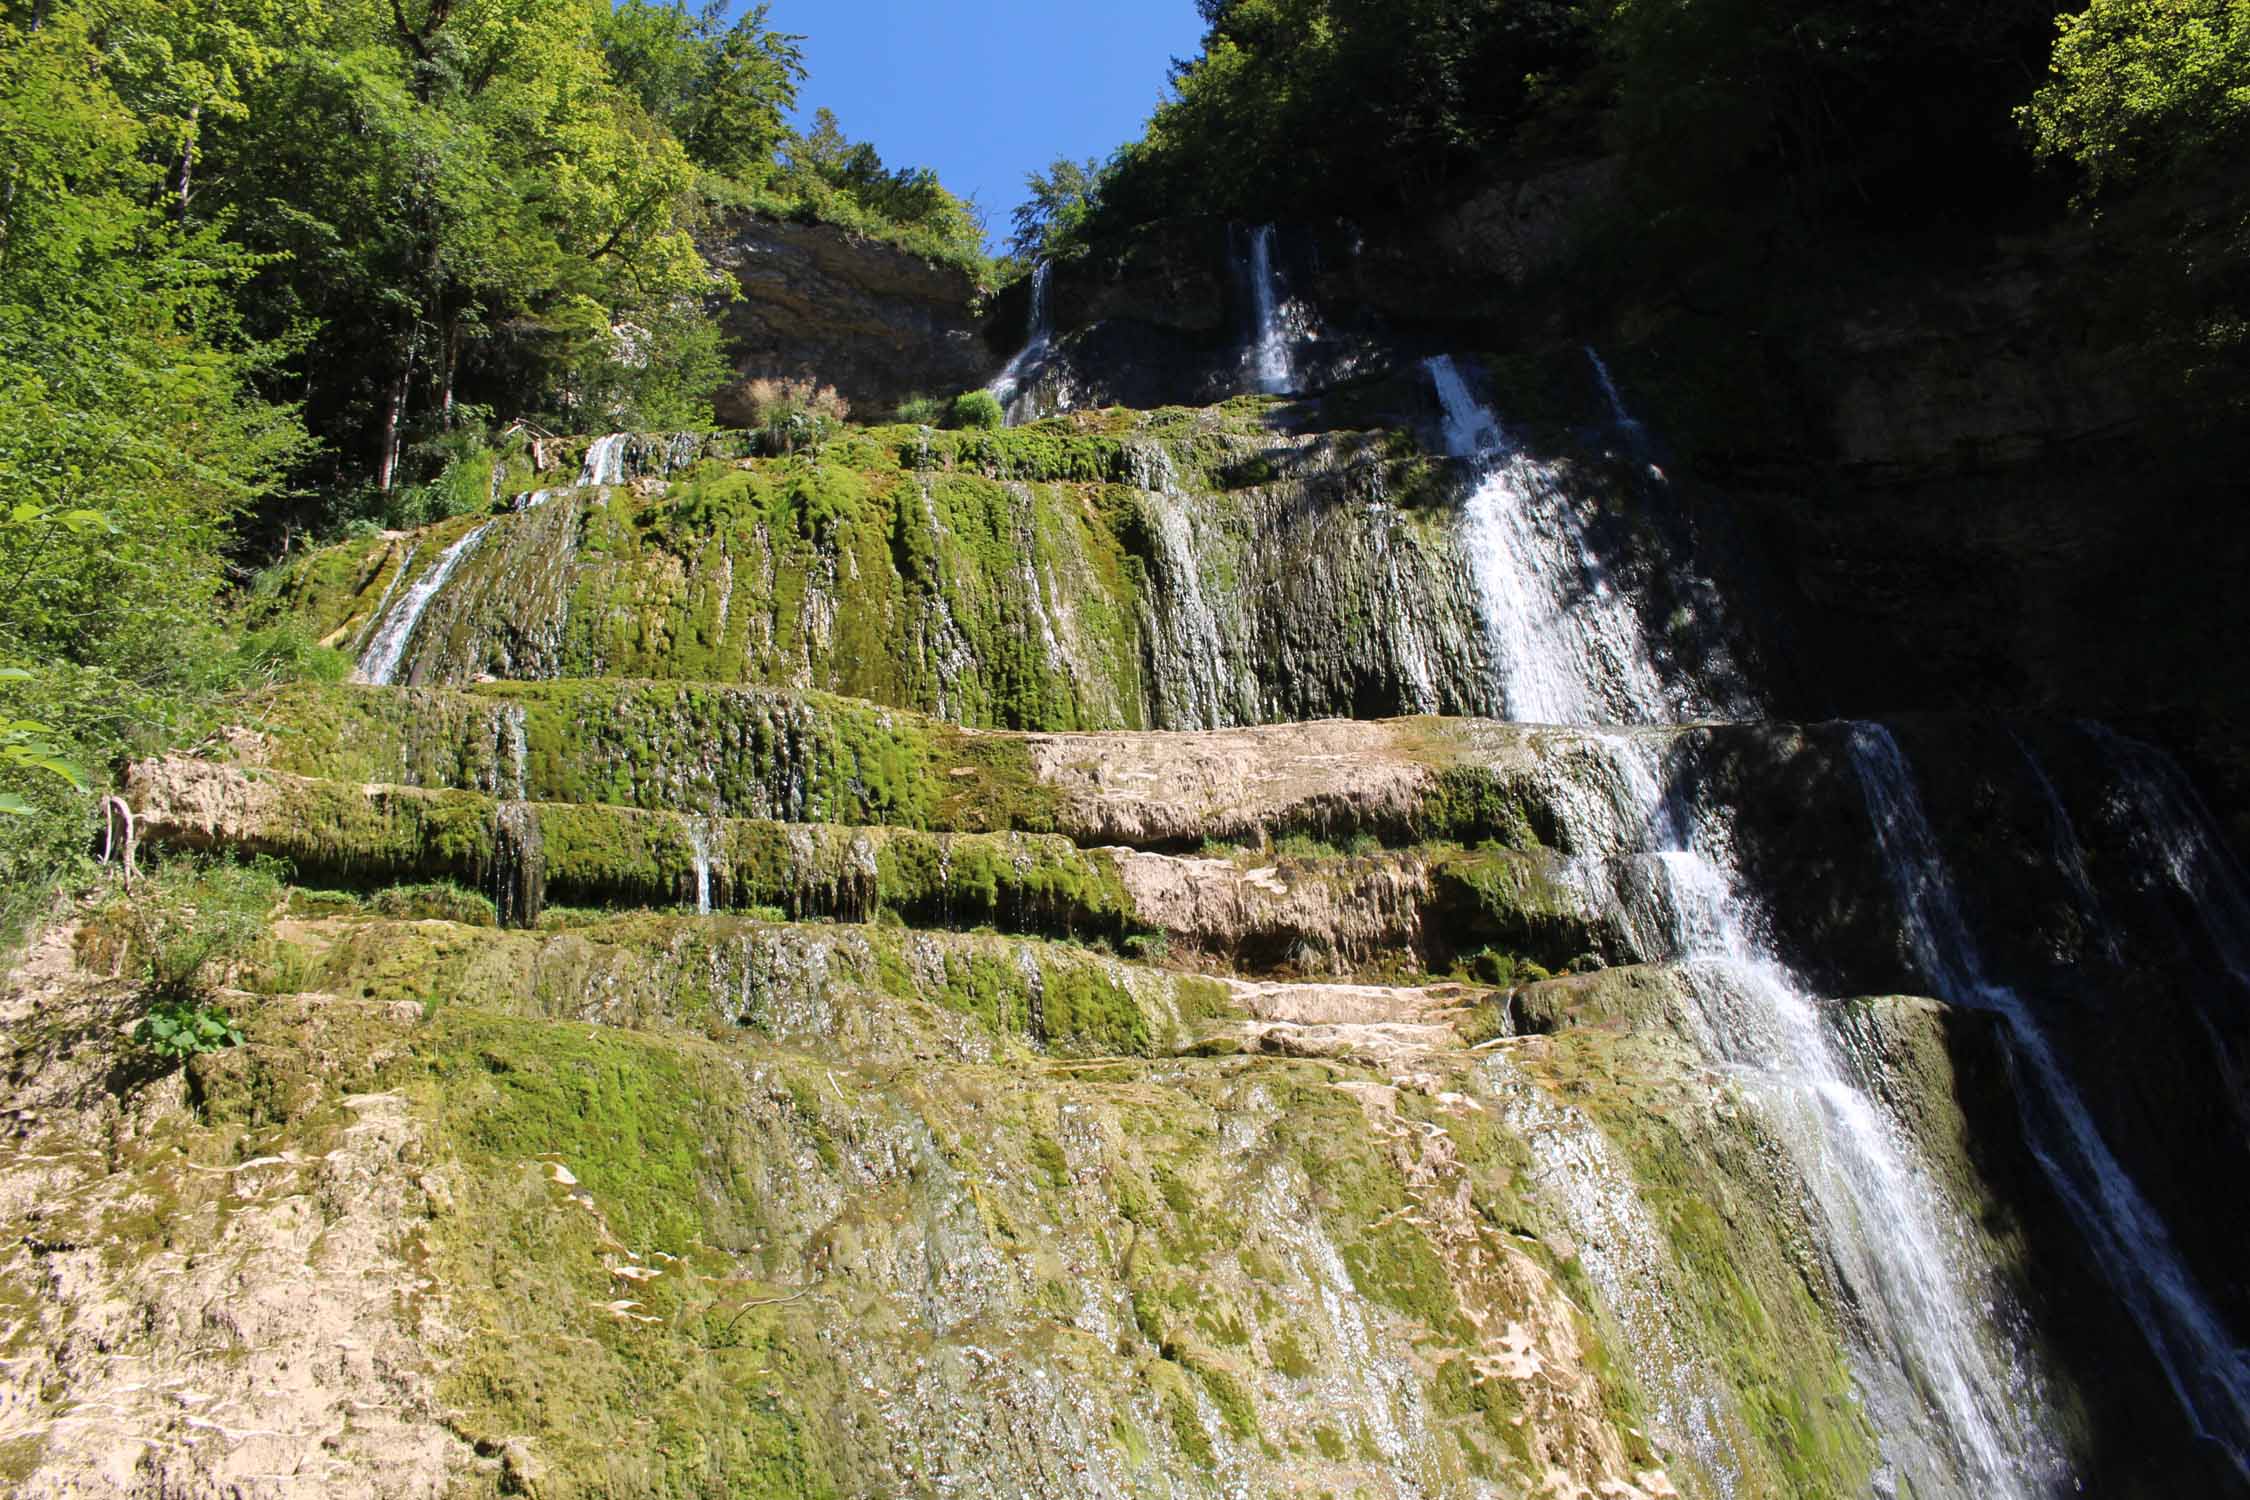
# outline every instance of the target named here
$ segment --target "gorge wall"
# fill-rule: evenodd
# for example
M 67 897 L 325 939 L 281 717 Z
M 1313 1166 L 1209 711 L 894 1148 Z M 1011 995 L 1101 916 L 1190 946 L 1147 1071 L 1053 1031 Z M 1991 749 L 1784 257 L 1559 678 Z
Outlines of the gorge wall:
M 2005 284 L 1921 319 L 1868 318 L 1822 384 L 1784 352 L 1715 389 L 1674 328 L 1616 340 L 1510 311 L 1568 245 L 1559 206 L 1603 191 L 1598 172 L 1461 211 L 1434 258 L 1334 233 L 1172 226 L 1123 268 L 1058 268 L 1025 423 L 992 433 L 864 424 L 797 448 L 751 431 L 585 435 L 507 449 L 477 514 L 333 545 L 293 564 L 274 607 L 358 664 L 353 679 L 249 695 L 205 745 L 134 765 L 126 789 L 142 851 L 282 860 L 289 884 L 268 938 L 228 976 L 246 1044 L 156 1069 L 117 1039 L 136 1002 L 128 903 L 82 904 L 10 976 L 0 1196 L 0 1466 L 22 1493 L 622 1496 L 919 1494 L 1750 1497 L 2250 1494 L 2250 1286 L 2239 1271 L 2250 1163 L 2250 882 L 2171 758 L 2086 716 L 2160 703 L 2066 602 L 2110 532 L 2078 519 L 2103 470 L 2038 517 L 2032 479 L 2089 452 L 2129 467 L 2131 416 L 2046 354 L 2052 320 Z M 748 224 L 730 255 L 781 267 L 744 329 L 744 359 L 815 362 L 864 412 L 933 376 L 972 385 L 997 374 L 1030 310 L 1004 296 L 978 349 L 936 287 L 829 232 Z M 913 364 L 883 364 L 895 298 L 921 307 Z
M 1630 210 L 1614 161 L 1594 160 L 1492 181 L 1389 227 L 1283 226 L 1281 276 L 1306 388 L 1343 387 L 1371 421 L 1431 422 L 1426 385 L 1385 381 L 1433 352 L 1478 350 L 1501 405 L 1536 444 L 1599 408 L 1581 347 L 1598 347 L 1661 450 L 1653 455 L 1719 534 L 1727 588 L 1787 648 L 1767 653 L 1766 676 L 1781 710 L 1800 719 L 1984 707 L 2082 714 L 2133 726 L 2187 759 L 2237 839 L 2250 831 L 2250 763 L 2243 758 L 2242 615 L 2226 603 L 2250 558 L 2250 534 L 2227 502 L 2244 456 L 2224 432 L 2180 427 L 2121 341 L 2133 332 L 2095 320 L 2087 289 L 2108 274 L 2132 274 L 2114 236 L 2095 226 L 1955 240 L 1934 251 L 1927 238 L 1869 236 L 1804 253 L 1831 273 L 1775 266 L 1756 295 L 1729 287 L 1708 300 L 1589 301 L 1585 283 L 1613 221 Z M 1057 267 L 1051 303 L 1058 334 L 1038 408 L 1209 399 L 1255 387 L 1242 359 L 1252 314 L 1242 228 L 1201 222 L 1156 227 L 1118 254 Z M 1020 283 L 997 301 L 986 338 L 996 350 L 1017 344 L 1026 314 Z

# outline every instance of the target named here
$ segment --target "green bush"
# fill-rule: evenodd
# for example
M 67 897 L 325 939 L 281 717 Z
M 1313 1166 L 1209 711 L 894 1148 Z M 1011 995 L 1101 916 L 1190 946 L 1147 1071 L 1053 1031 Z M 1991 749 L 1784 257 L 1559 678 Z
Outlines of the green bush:
M 1488 947 L 1468 957 L 1464 966 L 1470 977 L 1480 983 L 1496 987 L 1511 987 L 1523 977 L 1518 959 L 1514 955 Z
M 906 424 L 937 427 L 945 424 L 950 412 L 950 404 L 940 398 L 917 394 L 901 402 L 897 410 L 897 421 Z
M 285 620 L 270 626 L 245 632 L 236 645 L 232 677 L 243 684 L 276 684 L 305 681 L 326 684 L 338 684 L 351 674 L 356 662 L 348 653 L 321 646 L 300 621 Z
M 436 920 L 471 926 L 494 927 L 499 925 L 494 901 L 485 894 L 448 882 L 436 882 L 419 885 L 388 887 L 376 893 L 368 902 L 369 909 L 381 916 L 404 920 Z
M 958 395 L 951 404 L 951 425 L 957 428 L 987 430 L 996 430 L 1005 426 L 1005 411 L 996 397 L 987 390 L 975 390 Z
M 267 937 L 271 914 L 283 895 L 280 864 L 264 858 L 248 864 L 180 859 L 148 873 L 121 902 L 132 957 L 151 997 L 162 1007 L 193 1007 L 201 1003 L 233 966 L 251 954 Z

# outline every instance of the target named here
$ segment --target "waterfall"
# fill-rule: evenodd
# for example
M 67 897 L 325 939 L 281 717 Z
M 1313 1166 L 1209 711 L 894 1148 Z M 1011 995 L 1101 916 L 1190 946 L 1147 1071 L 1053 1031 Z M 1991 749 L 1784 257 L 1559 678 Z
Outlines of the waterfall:
M 1492 413 L 1475 400 L 1454 360 L 1441 355 L 1425 362 L 1444 411 L 1446 443 L 1451 454 L 1478 464 L 1481 474 L 1467 504 L 1465 543 L 1485 614 L 1508 717 L 1519 722 L 1580 725 L 1674 722 L 1694 715 L 1699 705 L 1672 700 L 1651 658 L 1644 630 L 1631 599 L 1611 581 L 1554 469 L 1522 454 Z
M 2063 1468 L 2057 1444 L 2035 1417 L 2037 1392 L 1981 1294 L 1990 1270 L 1968 1251 L 1972 1242 L 1899 1127 L 1854 1074 L 1814 1000 L 1775 956 L 1765 916 L 1737 871 L 1729 811 L 1667 792 L 1657 744 L 1647 736 L 1592 730 L 1561 753 L 1585 757 L 1563 776 L 1573 880 L 1589 903 L 1616 913 L 1640 956 L 1677 964 L 1688 995 L 1690 1040 L 1739 1082 L 1788 1153 L 1807 1191 L 1807 1209 L 1850 1312 L 1858 1384 L 1875 1415 L 1887 1462 L 1902 1492 L 2030 1499 L 2048 1494 Z M 1495 415 L 1475 400 L 1454 360 L 1441 356 L 1426 363 L 1443 411 L 1447 448 L 1478 468 L 1465 513 L 1466 539 L 1507 712 L 1513 720 L 1584 726 L 1677 722 L 1695 704 L 1668 689 L 1654 661 L 1634 596 L 1610 578 L 1555 470 L 1524 455 Z
M 371 615 L 367 633 L 367 640 L 362 643 L 361 653 L 364 658 L 366 647 L 380 628 L 393 599 L 405 581 L 419 552 L 420 544 L 418 539 L 410 543 Z
M 1272 254 L 1275 231 L 1271 224 L 1253 229 L 1250 238 L 1249 279 L 1254 315 L 1253 365 L 1257 391 L 1266 394 L 1286 394 L 1297 388 L 1289 337 L 1282 318 L 1281 300 Z
M 2130 808 L 2126 821 L 2137 830 L 2133 843 L 2147 868 L 2160 869 L 2191 905 L 2224 965 L 2242 983 L 2250 986 L 2250 882 L 2219 838 L 2208 810 L 2176 762 L 2157 748 L 2119 734 L 2100 724 L 2081 726 L 2095 740 L 2111 770 L 2118 776 Z
M 1901 1132 L 1848 1066 L 1815 1002 L 1773 954 L 1764 914 L 1737 872 L 1728 814 L 1665 792 L 1655 746 L 1644 737 L 1596 734 L 1587 739 L 1595 762 L 1572 773 L 1600 788 L 1572 816 L 1582 854 L 1573 876 L 1587 896 L 1620 910 L 1638 952 L 1680 965 L 1692 1008 L 1686 1019 L 1699 1050 L 1734 1075 L 1786 1148 L 1806 1187 L 1825 1256 L 1854 1313 L 1859 1384 L 1877 1419 L 1888 1462 L 1920 1493 L 2027 1499 L 2048 1494 L 2062 1463 L 2054 1441 L 2029 1414 L 2037 1405 L 2032 1377 L 2016 1365 L 1976 1292 L 1983 1268 L 1965 1255 L 1966 1236 Z M 1607 872 L 1616 889 L 1598 889 L 1599 872 Z
M 1989 978 L 1903 753 L 1887 729 L 1861 724 L 1852 731 L 1853 759 L 1915 957 L 1945 999 L 1990 1010 L 2000 1016 L 2031 1152 L 2080 1228 L 2103 1273 L 2141 1330 L 2196 1431 L 2219 1448 L 2239 1473 L 2250 1480 L 2250 1355 L 2234 1343 L 2176 1249 L 2164 1224 L 2105 1142 L 2076 1087 L 2031 1011 L 2011 989 Z
M 430 569 L 410 587 L 390 614 L 384 617 L 363 654 L 358 669 L 359 681 L 384 686 L 392 681 L 422 615 L 459 566 L 484 538 L 492 523 L 486 522 L 473 529 L 450 546 Z
M 2105 959 L 2114 964 L 2124 962 L 2122 945 L 2114 928 L 2109 924 L 2086 861 L 2085 851 L 2073 820 L 2047 770 L 2035 753 L 2019 739 L 2015 741 L 2048 812 L 2051 856 L 2055 867 L 2064 877 L 2088 932 L 2098 944 Z
M 987 388 L 1003 407 L 1009 425 L 1015 425 L 1029 418 L 1021 403 L 1027 386 L 1048 352 L 1052 335 L 1049 300 L 1052 272 L 1051 262 L 1040 261 L 1033 269 L 1030 279 L 1028 341 Z
M 589 447 L 579 481 L 580 487 L 615 486 L 625 483 L 624 466 L 630 434 L 612 433 L 596 439 Z
M 1583 351 L 1587 356 L 1609 409 L 1611 424 L 1627 441 L 1632 448 L 1638 450 L 1646 445 L 1646 431 L 1642 424 L 1630 414 L 1610 370 L 1596 349 L 1586 345 Z
M 519 704 L 509 706 L 502 712 L 507 735 L 512 784 L 511 796 L 515 800 L 528 800 L 528 773 L 527 710 Z
M 711 888 L 712 859 L 710 838 L 711 828 L 708 819 L 696 818 L 689 822 L 689 835 L 695 875 L 697 913 L 703 917 L 712 914 Z

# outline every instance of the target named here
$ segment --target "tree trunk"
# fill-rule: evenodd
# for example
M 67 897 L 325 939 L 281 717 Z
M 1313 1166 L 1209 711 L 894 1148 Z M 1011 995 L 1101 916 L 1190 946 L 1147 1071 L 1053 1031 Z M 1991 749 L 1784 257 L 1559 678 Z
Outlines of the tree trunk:
M 449 309 L 446 316 L 445 344 L 440 396 L 441 426 L 450 431 L 454 425 L 455 387 L 461 340 L 461 331 L 458 313 Z
M 192 189 L 192 179 L 201 108 L 199 103 L 191 108 L 182 147 L 177 198 L 179 217 L 183 226 L 187 223 Z
M 410 337 L 407 345 L 406 356 L 393 384 L 389 399 L 386 403 L 378 475 L 378 488 L 387 493 L 393 488 L 400 448 L 401 434 L 415 360 L 414 344 Z

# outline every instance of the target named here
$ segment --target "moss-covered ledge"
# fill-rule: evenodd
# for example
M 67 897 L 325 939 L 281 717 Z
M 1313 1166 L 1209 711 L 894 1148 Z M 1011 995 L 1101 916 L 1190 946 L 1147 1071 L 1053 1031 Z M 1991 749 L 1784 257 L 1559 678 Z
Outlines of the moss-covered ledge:
M 145 839 L 161 845 L 226 849 L 287 859 L 302 878 L 358 887 L 448 879 L 495 893 L 504 921 L 534 923 L 547 900 L 590 906 L 706 905 L 715 909 L 771 909 L 792 919 L 895 920 L 929 927 L 990 927 L 1117 941 L 1151 932 L 1137 919 L 1109 852 L 1081 850 L 1058 836 L 1025 834 L 959 835 L 870 826 L 796 824 L 754 819 L 710 819 L 613 807 L 519 802 L 476 793 L 330 781 L 184 759 L 143 762 L 129 772 L 128 791 Z

